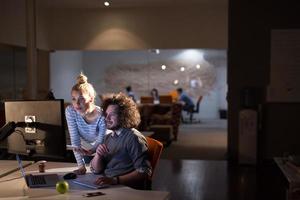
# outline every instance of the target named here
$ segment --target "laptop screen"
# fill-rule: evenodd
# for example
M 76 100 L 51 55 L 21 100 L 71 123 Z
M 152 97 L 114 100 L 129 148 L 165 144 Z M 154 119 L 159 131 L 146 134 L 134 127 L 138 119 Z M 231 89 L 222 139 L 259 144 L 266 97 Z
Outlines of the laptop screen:
M 18 154 L 16 154 L 16 158 L 18 162 L 19 168 L 23 177 L 25 178 L 25 172 L 23 167 L 22 164 L 21 160 Z
M 18 162 L 19 167 L 23 178 L 24 178 L 26 183 L 28 187 L 32 188 L 47 187 L 52 187 L 56 185 L 56 184 L 59 180 L 59 178 L 57 174 L 42 174 L 34 175 L 30 174 L 26 175 L 23 167 L 22 162 L 18 154 L 16 154 L 16 158 Z

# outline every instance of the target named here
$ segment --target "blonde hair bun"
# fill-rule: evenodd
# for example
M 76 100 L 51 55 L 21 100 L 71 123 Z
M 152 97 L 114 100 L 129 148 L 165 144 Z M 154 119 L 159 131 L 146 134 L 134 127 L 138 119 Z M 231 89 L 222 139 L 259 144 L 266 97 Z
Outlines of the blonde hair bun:
M 87 83 L 88 78 L 82 73 L 80 73 L 80 74 L 77 78 L 77 84 L 83 84 Z

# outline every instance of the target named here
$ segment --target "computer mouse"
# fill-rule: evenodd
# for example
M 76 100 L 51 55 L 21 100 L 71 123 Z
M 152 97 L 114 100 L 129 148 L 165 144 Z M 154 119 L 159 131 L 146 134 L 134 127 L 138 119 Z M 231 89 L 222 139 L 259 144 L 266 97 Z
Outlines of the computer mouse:
M 75 173 L 71 172 L 66 174 L 62 177 L 66 180 L 71 179 L 76 179 L 77 177 L 77 175 Z

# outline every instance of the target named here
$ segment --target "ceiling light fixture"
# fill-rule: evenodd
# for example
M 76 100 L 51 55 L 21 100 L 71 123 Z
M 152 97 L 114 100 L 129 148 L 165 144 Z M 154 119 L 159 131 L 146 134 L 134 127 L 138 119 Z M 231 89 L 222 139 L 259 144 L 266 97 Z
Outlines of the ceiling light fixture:
M 162 65 L 161 68 L 163 70 L 167 69 L 166 68 L 166 65 Z
M 110 4 L 108 1 L 105 1 L 104 4 L 107 8 Z
M 201 66 L 199 65 L 201 64 L 197 64 L 196 67 L 198 69 L 200 69 Z
M 185 71 L 185 69 L 186 68 L 182 67 L 181 66 L 180 71 L 184 72 L 182 71 Z

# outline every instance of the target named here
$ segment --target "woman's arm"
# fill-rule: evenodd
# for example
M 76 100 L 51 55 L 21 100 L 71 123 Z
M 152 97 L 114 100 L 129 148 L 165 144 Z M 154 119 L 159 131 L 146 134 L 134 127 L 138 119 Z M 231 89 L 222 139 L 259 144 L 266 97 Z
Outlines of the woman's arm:
M 97 151 L 96 150 L 99 144 L 102 144 L 103 142 L 106 131 L 106 129 L 105 118 L 102 116 L 100 116 L 100 118 L 97 127 L 98 125 L 98 135 L 95 143 L 92 149 L 93 151 Z
M 81 145 L 80 138 L 78 130 L 78 126 L 76 122 L 75 117 L 76 114 L 74 110 L 73 111 L 71 106 L 71 105 L 67 107 L 65 113 L 67 123 L 70 137 L 71 141 L 71 143 L 73 146 L 80 147 Z M 81 154 L 75 151 L 73 151 L 78 165 L 80 167 L 85 166 L 85 164 L 83 160 L 83 158 Z

